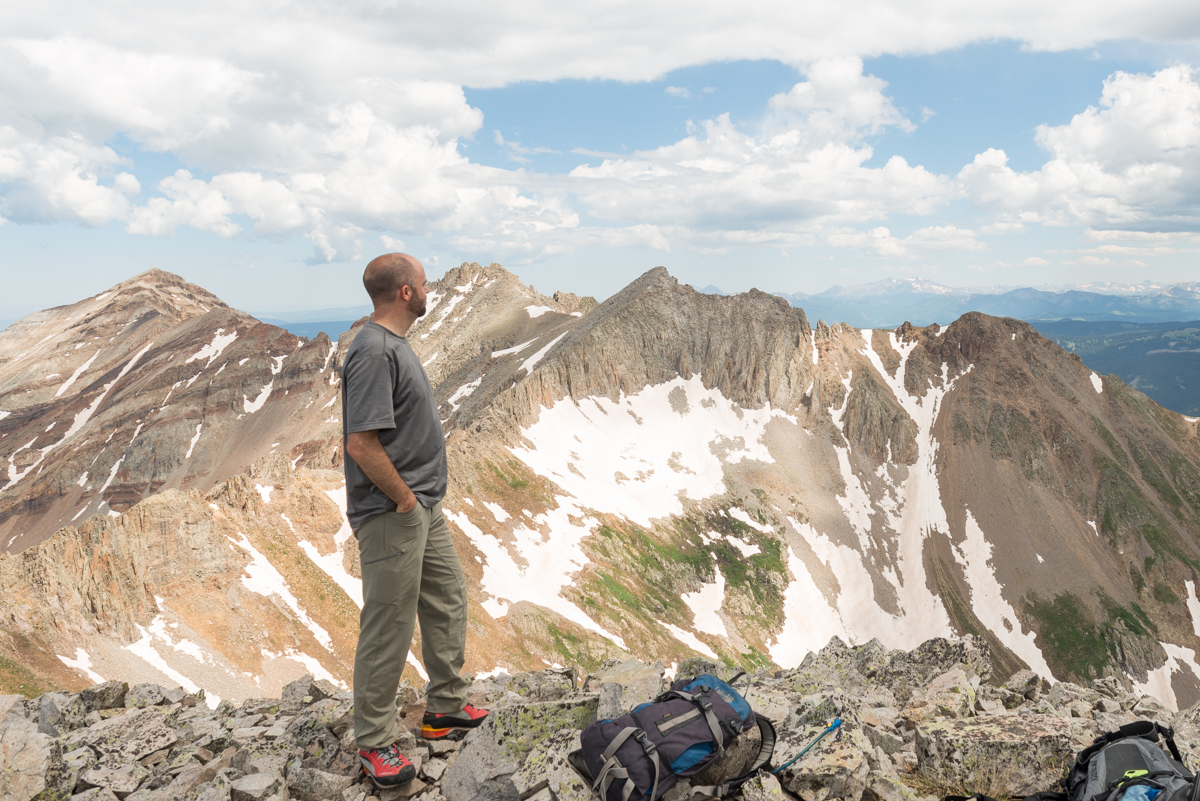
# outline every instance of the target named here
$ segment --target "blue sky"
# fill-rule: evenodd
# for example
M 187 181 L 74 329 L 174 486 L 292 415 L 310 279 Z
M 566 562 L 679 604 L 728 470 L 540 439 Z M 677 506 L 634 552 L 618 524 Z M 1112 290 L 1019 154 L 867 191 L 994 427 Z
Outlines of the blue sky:
M 1183 3 L 1039 6 L 1014 2 L 964 22 L 949 4 L 815 4 L 802 12 L 780 3 L 740 17 L 718 6 L 667 3 L 590 15 L 539 3 L 463 17 L 470 4 L 430 10 L 418 5 L 329 7 L 299 2 L 286 19 L 265 6 L 162 7 L 138 24 L 154 38 L 114 25 L 121 3 L 59 3 L 23 15 L 0 33 L 0 274 L 0 320 L 80 299 L 152 266 L 172 270 L 251 312 L 283 311 L 362 304 L 361 268 L 376 253 L 403 248 L 424 260 L 432 277 L 461 261 L 500 262 L 544 292 L 560 288 L 604 298 L 655 264 L 696 286 L 797 292 L 912 275 L 956 286 L 1195 280 L 1200 204 L 1200 15 Z M 253 33 L 233 36 L 228 22 L 236 13 Z

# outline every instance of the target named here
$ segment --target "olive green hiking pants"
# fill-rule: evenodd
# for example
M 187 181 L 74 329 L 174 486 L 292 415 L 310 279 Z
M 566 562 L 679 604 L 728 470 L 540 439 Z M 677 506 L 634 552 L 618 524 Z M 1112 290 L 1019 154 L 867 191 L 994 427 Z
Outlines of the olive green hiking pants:
M 457 713 L 465 703 L 469 682 L 459 674 L 464 663 L 467 611 L 465 579 L 440 503 L 428 509 L 419 504 L 408 513 L 381 513 L 355 531 L 360 550 L 363 599 L 354 671 L 354 720 L 356 741 L 360 749 L 385 748 L 397 739 L 396 695 L 411 643 L 417 619 L 420 623 L 423 663 L 429 676 L 427 710 L 436 713 Z

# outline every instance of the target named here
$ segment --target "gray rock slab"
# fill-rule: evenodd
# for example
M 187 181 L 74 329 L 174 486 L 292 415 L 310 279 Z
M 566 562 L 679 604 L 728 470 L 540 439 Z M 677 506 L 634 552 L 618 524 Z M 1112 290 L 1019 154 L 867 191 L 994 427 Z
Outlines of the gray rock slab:
M 783 801 L 786 797 L 778 779 L 767 771 L 761 771 L 743 785 L 741 790 L 743 801 Z
M 26 717 L 24 699 L 19 696 L 0 696 L 0 785 L 10 797 L 24 801 L 44 792 L 51 798 L 64 798 L 69 795 L 73 784 L 63 761 L 61 743 L 38 730 L 37 726 Z
M 125 706 L 131 708 L 141 708 L 160 705 L 165 703 L 164 690 L 161 686 L 150 683 L 141 683 L 130 688 L 125 697 Z
M 916 748 L 918 771 L 936 780 L 954 782 L 969 789 L 980 780 L 990 781 L 989 795 L 1026 796 L 1046 788 L 1047 778 L 1061 772 L 1062 765 L 1073 759 L 1076 749 L 1071 737 L 1070 729 L 1060 717 L 1053 715 L 1027 714 L 994 715 L 966 720 L 937 720 L 924 722 L 916 730 Z
M 89 712 L 125 707 L 125 698 L 130 686 L 124 681 L 108 681 L 91 686 L 80 693 L 80 698 Z
M 124 797 L 136 791 L 139 787 L 151 774 L 149 770 L 138 764 L 134 763 L 117 766 L 98 766 L 88 770 L 81 777 L 82 781 L 92 787 L 101 787 L 106 788 L 119 797 Z
M 232 783 L 230 790 L 231 801 L 266 801 L 280 795 L 283 787 L 283 778 L 277 775 L 264 773 L 256 773 L 239 778 Z
M 309 768 L 299 767 L 290 771 L 287 780 L 289 794 L 300 801 L 327 801 L 340 797 L 343 791 L 351 787 L 358 777 L 339 775 Z
M 153 708 L 131 710 L 103 722 L 84 731 L 80 741 L 111 761 L 122 762 L 133 762 L 163 748 L 168 748 L 178 742 L 178 735 L 164 723 L 162 713 Z
M 521 705 L 494 709 L 482 725 L 468 733 L 455 760 L 443 778 L 441 792 L 450 801 L 517 801 L 519 794 L 513 783 L 513 774 L 520 770 L 526 758 L 540 743 L 564 730 L 580 731 L 595 718 L 597 698 L 585 696 L 561 701 Z
M 624 707 L 620 714 L 637 705 L 652 700 L 659 695 L 663 687 L 664 665 L 660 662 L 647 664 L 635 659 L 629 659 L 613 666 L 603 669 L 589 678 L 589 685 L 594 687 L 598 681 L 603 695 L 603 687 L 608 684 L 619 684 L 623 689 L 621 701 Z
M 564 801 L 585 801 L 593 797 L 587 785 L 567 761 L 567 754 L 580 747 L 580 732 L 567 728 L 539 742 L 529 754 L 520 770 L 512 776 L 512 782 L 520 799 L 530 799 L 543 790 L 550 792 L 552 797 Z
M 56 738 L 84 727 L 88 711 L 78 695 L 58 692 L 49 692 L 40 697 L 38 729 L 43 733 Z
M 70 796 L 70 801 L 119 801 L 117 797 L 109 789 L 100 787 L 95 787 L 80 793 Z

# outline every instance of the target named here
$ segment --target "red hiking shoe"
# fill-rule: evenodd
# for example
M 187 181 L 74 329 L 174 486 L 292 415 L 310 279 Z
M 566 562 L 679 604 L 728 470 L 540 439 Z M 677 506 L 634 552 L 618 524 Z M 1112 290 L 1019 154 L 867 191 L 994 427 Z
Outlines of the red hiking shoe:
M 468 703 L 462 711 L 455 713 L 439 714 L 424 712 L 421 734 L 425 739 L 439 739 L 447 736 L 456 731 L 472 729 L 478 727 L 488 715 L 488 711 L 479 709 Z
M 409 760 L 399 751 L 398 744 L 394 743 L 382 749 L 359 750 L 358 754 L 362 770 L 378 788 L 384 789 L 408 783 L 416 777 L 416 770 Z

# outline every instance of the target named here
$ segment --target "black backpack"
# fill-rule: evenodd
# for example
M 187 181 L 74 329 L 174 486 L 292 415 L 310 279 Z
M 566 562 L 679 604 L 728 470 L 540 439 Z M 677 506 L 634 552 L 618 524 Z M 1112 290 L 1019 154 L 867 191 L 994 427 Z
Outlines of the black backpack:
M 1172 729 L 1154 721 L 1139 720 L 1097 737 L 1091 746 L 1080 752 L 1072 768 L 1059 782 L 1064 792 L 1043 792 L 1027 797 L 1027 801 L 1150 801 L 1200 801 L 1200 784 L 1193 773 L 1184 766 Z M 1169 755 L 1156 745 L 1160 736 L 1168 749 Z M 966 797 L 948 796 L 945 801 L 958 801 Z
M 581 734 L 581 749 L 571 753 L 568 760 L 587 780 L 602 801 L 628 801 L 636 792 L 638 800 L 656 801 L 681 779 L 691 778 L 722 757 L 735 738 L 757 725 L 762 735 L 761 747 L 748 772 L 718 785 L 692 788 L 691 798 L 720 798 L 726 796 L 770 762 L 776 739 L 775 729 L 767 719 L 755 714 L 743 696 L 727 682 L 708 674 L 677 681 L 652 702 L 642 704 L 618 718 L 593 721 Z

